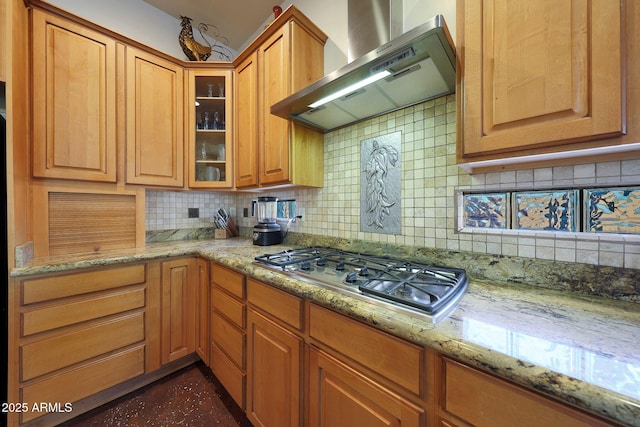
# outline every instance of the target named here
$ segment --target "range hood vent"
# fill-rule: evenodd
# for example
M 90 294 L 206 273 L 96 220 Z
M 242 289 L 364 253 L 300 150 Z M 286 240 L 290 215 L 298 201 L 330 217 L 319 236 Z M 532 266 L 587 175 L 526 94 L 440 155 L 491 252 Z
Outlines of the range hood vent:
M 442 15 L 437 14 L 434 18 L 355 60 L 344 67 L 330 74 L 272 106 L 271 113 L 297 122 L 309 128 L 323 132 L 331 131 L 373 117 L 455 92 L 455 49 Z

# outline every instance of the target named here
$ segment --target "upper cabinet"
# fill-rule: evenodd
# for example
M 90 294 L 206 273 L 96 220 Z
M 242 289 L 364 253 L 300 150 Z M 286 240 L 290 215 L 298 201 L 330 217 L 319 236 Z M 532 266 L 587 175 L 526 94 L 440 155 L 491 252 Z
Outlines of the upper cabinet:
M 186 135 L 188 148 L 188 185 L 192 188 L 231 188 L 233 184 L 233 171 L 232 126 L 232 109 L 231 96 L 226 96 L 232 94 L 232 70 L 198 70 L 188 70 L 187 77 Z
M 458 0 L 458 54 L 460 59 L 458 98 L 458 156 L 460 162 L 587 148 L 577 143 L 619 136 L 626 132 L 625 29 L 623 2 L 609 1 L 551 1 L 505 0 L 483 1 Z
M 263 31 L 233 63 L 182 62 L 52 7 L 32 7 L 33 42 L 33 175 L 37 177 L 113 183 L 175 189 L 243 189 L 284 185 L 319 187 L 323 186 L 323 135 L 271 114 L 271 106 L 322 77 L 326 35 L 292 5 Z
M 126 124 L 126 183 L 176 187 L 184 187 L 184 134 L 183 130 L 184 98 L 183 67 L 135 48 L 126 47 L 126 101 L 127 107 Z
M 235 136 L 235 156 L 237 160 L 235 166 L 235 184 L 237 188 L 257 187 L 258 183 L 258 86 L 258 69 L 257 52 L 252 52 L 245 60 L 235 66 L 234 98 Z
M 323 71 L 325 34 L 294 7 L 290 7 L 259 36 L 234 62 L 237 75 L 235 92 L 236 176 L 236 188 L 280 185 L 294 185 L 318 187 L 323 186 L 323 135 L 271 114 L 271 105 L 322 77 Z
M 183 67 L 179 64 L 134 47 L 126 46 L 110 35 L 57 15 L 33 7 L 32 11 L 33 113 L 33 175 L 37 177 L 114 183 L 121 180 L 118 163 L 124 165 L 124 181 L 128 184 L 173 187 L 184 187 L 184 90 Z
M 32 125 L 33 139 L 33 175 L 38 177 L 109 182 L 116 182 L 116 42 L 111 38 L 61 18 L 47 14 L 37 9 L 32 9 L 32 60 L 33 84 L 32 88 L 33 110 Z

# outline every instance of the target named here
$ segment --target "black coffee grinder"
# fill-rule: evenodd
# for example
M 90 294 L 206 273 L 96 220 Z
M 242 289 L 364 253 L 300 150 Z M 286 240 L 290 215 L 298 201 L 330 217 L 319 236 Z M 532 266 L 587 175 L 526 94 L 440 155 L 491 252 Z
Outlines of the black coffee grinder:
M 282 234 L 280 225 L 276 223 L 277 215 L 277 197 L 258 197 L 256 205 L 257 211 L 258 224 L 254 226 L 253 233 L 253 245 L 268 246 L 282 243 Z

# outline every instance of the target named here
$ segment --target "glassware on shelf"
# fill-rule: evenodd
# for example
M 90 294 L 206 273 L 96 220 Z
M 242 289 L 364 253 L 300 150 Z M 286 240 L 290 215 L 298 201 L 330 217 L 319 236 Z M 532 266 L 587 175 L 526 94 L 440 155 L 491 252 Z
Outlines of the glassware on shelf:
M 209 117 L 209 113 L 207 112 L 204 113 L 203 129 L 208 130 L 210 129 Z
M 203 129 L 202 113 L 198 113 L 197 118 L 196 125 L 196 129 Z
M 225 145 L 223 144 L 219 144 L 218 147 L 218 160 L 223 161 L 225 161 L 226 153 Z
M 217 111 L 213 113 L 214 120 L 213 123 L 213 129 L 216 130 L 220 130 L 221 128 L 221 126 L 219 114 Z
M 211 83 L 207 85 L 207 96 L 209 97 L 213 97 L 213 90 L 214 86 L 213 83 Z
M 224 91 L 225 90 L 224 85 L 223 83 L 218 83 L 218 95 L 219 97 L 223 97 L 225 96 Z
M 207 165 L 205 174 L 206 178 L 206 181 L 219 181 L 220 179 L 220 169 L 216 167 L 212 166 L 208 166 Z
M 207 158 L 207 151 L 206 142 L 202 141 L 201 142 L 201 160 L 206 160 Z

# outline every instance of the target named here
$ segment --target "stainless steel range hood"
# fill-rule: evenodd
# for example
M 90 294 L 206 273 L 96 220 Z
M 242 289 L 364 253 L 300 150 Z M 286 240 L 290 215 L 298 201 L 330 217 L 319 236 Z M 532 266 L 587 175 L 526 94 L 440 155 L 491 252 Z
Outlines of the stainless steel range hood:
M 327 75 L 309 86 L 271 106 L 272 114 L 293 120 L 307 127 L 324 132 L 334 130 L 385 113 L 455 92 L 455 49 L 442 15 L 437 15 L 427 22 L 362 56 L 340 69 Z M 357 85 L 370 82 L 359 89 Z

